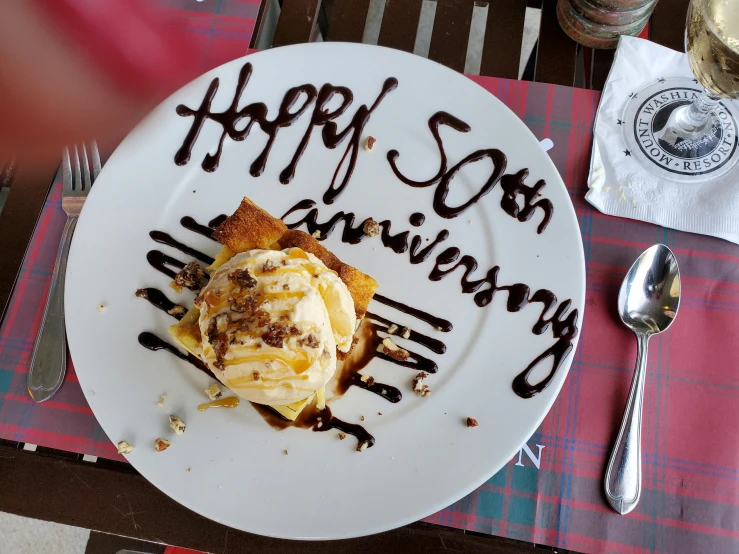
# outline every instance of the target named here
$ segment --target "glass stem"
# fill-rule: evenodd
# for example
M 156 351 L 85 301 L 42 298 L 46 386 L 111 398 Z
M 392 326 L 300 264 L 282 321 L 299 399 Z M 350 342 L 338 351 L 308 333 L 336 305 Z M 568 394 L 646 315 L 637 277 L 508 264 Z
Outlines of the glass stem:
M 710 113 L 715 109 L 719 102 L 720 97 L 712 93 L 704 88 L 702 93 L 688 106 L 681 108 L 676 115 L 676 123 L 680 129 L 689 134 L 702 134 L 706 131 L 710 121 Z

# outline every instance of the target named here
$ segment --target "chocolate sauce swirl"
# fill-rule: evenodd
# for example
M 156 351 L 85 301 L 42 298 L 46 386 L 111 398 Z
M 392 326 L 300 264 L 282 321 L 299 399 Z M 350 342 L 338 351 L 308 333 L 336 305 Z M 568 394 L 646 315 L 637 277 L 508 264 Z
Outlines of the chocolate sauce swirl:
M 207 226 L 199 223 L 193 218 L 190 216 L 181 217 L 180 223 L 184 228 L 212 239 L 212 234 L 220 224 L 224 222 L 227 217 L 225 214 L 221 214 L 210 221 Z
M 182 117 L 193 117 L 192 125 L 174 159 L 176 164 L 181 165 L 188 163 L 194 146 L 205 122 L 210 120 L 220 124 L 223 130 L 215 152 L 206 154 L 201 166 L 205 171 L 214 172 L 219 164 L 226 136 L 235 141 L 243 141 L 248 137 L 255 122 L 269 138 L 262 151 L 250 166 L 250 175 L 258 178 L 264 171 L 275 140 L 280 129 L 292 125 L 315 102 L 310 123 L 289 164 L 280 174 L 280 181 L 287 185 L 294 176 L 298 164 L 307 147 L 314 127 L 322 127 L 322 141 L 327 148 L 334 149 L 348 137 L 347 147 L 335 171 L 331 182 L 323 197 L 324 204 L 332 204 L 349 183 L 355 167 L 362 133 L 372 114 L 388 93 L 397 88 L 398 80 L 390 77 L 385 81 L 379 94 L 371 106 L 361 105 L 346 128 L 340 131 L 334 120 L 343 114 L 353 101 L 353 92 L 345 87 L 324 84 L 319 91 L 311 84 L 296 86 L 286 92 L 273 120 L 268 119 L 268 109 L 264 103 L 256 101 L 238 110 L 239 103 L 253 72 L 252 64 L 247 62 L 240 71 L 233 99 L 228 108 L 222 112 L 212 112 L 212 103 L 220 85 L 220 79 L 216 77 L 211 82 L 199 107 L 195 109 L 181 104 L 177 106 L 176 113 Z M 342 99 L 340 105 L 331 111 L 327 106 L 337 93 Z M 342 168 L 344 168 L 343 177 L 337 185 Z
M 149 233 L 150 236 L 155 242 L 167 245 L 179 250 L 186 254 L 203 262 L 208 265 L 212 264 L 215 259 L 207 255 L 178 241 L 167 233 L 155 230 Z
M 153 250 L 147 253 L 147 260 L 152 267 L 173 279 L 179 273 L 170 268 L 172 267 L 180 269 L 184 268 L 186 264 L 157 250 Z
M 452 324 L 450 321 L 434 316 L 429 313 L 423 311 L 393 300 L 377 293 L 373 297 L 374 300 L 402 312 L 417 318 L 427 323 L 438 330 L 445 332 L 450 332 L 453 328 Z
M 170 300 L 163 292 L 155 288 L 144 288 L 137 291 L 136 296 L 143 298 L 150 302 L 152 305 L 178 320 L 180 320 L 184 317 L 185 313 L 171 313 L 178 305 Z

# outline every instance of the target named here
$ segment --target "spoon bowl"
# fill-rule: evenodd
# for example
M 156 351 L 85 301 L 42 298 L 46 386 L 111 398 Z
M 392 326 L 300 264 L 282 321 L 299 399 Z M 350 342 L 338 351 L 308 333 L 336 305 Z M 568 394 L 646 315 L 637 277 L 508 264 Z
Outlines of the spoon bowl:
M 620 288 L 618 299 L 619 314 L 625 325 L 636 334 L 638 350 L 636 368 L 630 390 L 626 408 L 617 439 L 610 457 L 604 481 L 605 494 L 610 505 L 619 513 L 625 514 L 633 510 L 639 501 L 641 486 L 641 425 L 648 343 L 650 337 L 668 329 L 676 317 L 680 301 L 680 277 L 677 261 L 672 251 L 666 246 L 659 244 L 648 248 L 630 268 Z
M 651 335 L 660 333 L 668 329 L 677 314 L 680 300 L 680 276 L 676 258 L 673 253 L 667 246 L 658 244 L 645 251 L 634 263 L 625 277 L 620 289 L 618 299 L 619 314 L 624 324 L 635 332 Z

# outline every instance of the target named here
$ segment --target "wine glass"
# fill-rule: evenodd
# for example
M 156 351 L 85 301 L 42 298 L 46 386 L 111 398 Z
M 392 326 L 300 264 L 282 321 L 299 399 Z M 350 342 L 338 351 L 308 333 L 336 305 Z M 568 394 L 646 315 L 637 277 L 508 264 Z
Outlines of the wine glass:
M 635 158 L 652 173 L 678 182 L 697 182 L 717 178 L 730 170 L 739 156 L 737 145 L 737 108 L 721 99 L 739 99 L 739 0 L 691 0 L 687 13 L 686 48 L 690 67 L 695 79 L 663 79 L 632 94 L 624 112 L 624 121 L 633 125 L 624 131 L 628 152 L 634 149 Z

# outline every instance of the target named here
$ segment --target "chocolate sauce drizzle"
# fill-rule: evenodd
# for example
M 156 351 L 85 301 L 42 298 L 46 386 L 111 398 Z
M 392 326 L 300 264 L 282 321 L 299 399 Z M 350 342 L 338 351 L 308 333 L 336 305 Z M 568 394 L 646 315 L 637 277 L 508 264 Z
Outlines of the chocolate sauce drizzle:
M 152 267 L 173 279 L 179 273 L 170 268 L 171 267 L 182 269 L 186 264 L 157 250 L 152 250 L 147 253 L 147 260 Z
M 412 226 L 419 227 L 425 222 L 425 216 L 423 213 L 417 212 L 415 213 L 414 213 L 410 216 L 409 221 L 410 222 Z
M 318 232 L 317 240 L 324 240 L 332 234 L 339 222 L 343 222 L 342 242 L 350 244 L 357 244 L 366 238 L 363 227 L 367 219 L 363 220 L 358 226 L 354 226 L 355 214 L 351 212 L 347 213 L 340 211 L 335 214 L 325 223 L 317 223 L 318 211 L 313 200 L 305 199 L 297 203 L 284 214 L 281 219 L 284 219 L 297 211 L 309 209 L 302 219 L 296 222 L 285 224 L 290 229 L 295 229 L 304 224 L 310 235 Z M 391 234 L 392 221 L 386 220 L 379 223 L 381 230 L 380 238 L 383 246 L 392 249 L 395 253 L 402 254 L 409 250 L 408 238 L 411 231 L 405 231 L 395 234 Z M 447 239 L 449 235 L 448 230 L 441 230 L 435 240 L 419 251 L 422 240 L 421 235 L 414 235 L 411 241 L 409 259 L 412 264 L 422 263 L 432 254 L 437 245 Z
M 221 214 L 209 222 L 207 226 L 197 222 L 190 216 L 186 216 L 181 219 L 180 222 L 183 227 L 189 230 L 202 235 L 208 238 L 212 238 L 212 234 L 215 230 L 228 216 L 224 214 Z
M 214 258 L 207 255 L 180 242 L 167 233 L 155 230 L 149 233 L 151 238 L 158 243 L 167 245 L 179 250 L 186 254 L 203 262 L 209 265 L 214 262 Z
M 164 350 L 189 363 L 201 371 L 216 379 L 212 371 L 199 359 L 192 354 L 183 352 L 171 344 L 161 339 L 157 336 L 150 332 L 141 332 L 138 337 L 138 342 L 144 347 L 152 351 Z
M 358 442 L 357 451 L 364 445 L 368 448 L 375 444 L 375 439 L 363 426 L 344 421 L 334 416 L 327 405 L 323 410 L 318 410 L 314 405 L 306 406 L 295 421 L 287 420 L 267 406 L 251 403 L 256 410 L 270 426 L 277 430 L 281 430 L 292 427 L 311 429 L 315 432 L 324 432 L 335 429 L 355 437 Z
M 398 169 L 397 162 L 400 153 L 395 149 L 388 151 L 387 158 L 391 168 L 398 179 L 407 185 L 416 188 L 421 188 L 436 185 L 433 202 L 433 208 L 440 217 L 450 219 L 458 216 L 485 196 L 500 182 L 503 190 L 503 196 L 500 203 L 502 209 L 509 215 L 522 222 L 528 221 L 538 208 L 543 212 L 543 217 L 537 229 L 537 233 L 542 233 L 550 222 L 553 212 L 553 205 L 547 198 L 535 201 L 546 184 L 544 180 L 540 180 L 532 188 L 525 184 L 524 180 L 528 175 L 528 169 L 523 169 L 513 175 L 503 175 L 507 164 L 507 158 L 504 153 L 497 149 L 480 149 L 468 155 L 448 170 L 448 160 L 439 131 L 439 126 L 444 125 L 463 133 L 469 132 L 471 128 L 468 124 L 446 112 L 440 110 L 429 119 L 428 125 L 439 149 L 440 161 L 439 169 L 434 176 L 426 180 L 414 180 L 407 177 Z M 494 166 L 490 176 L 476 194 L 465 202 L 457 206 L 449 206 L 446 201 L 452 181 L 458 172 L 468 164 L 479 162 L 488 158 Z M 520 208 L 517 201 L 520 195 L 523 200 L 524 207 Z
M 223 150 L 224 141 L 227 136 L 236 141 L 243 141 L 249 134 L 253 125 L 257 123 L 268 138 L 266 145 L 250 167 L 250 174 L 254 177 L 260 176 L 265 168 L 273 145 L 280 129 L 289 126 L 301 117 L 311 104 L 315 101 L 310 123 L 296 150 L 290 163 L 280 174 L 280 182 L 287 185 L 294 176 L 298 164 L 307 147 L 314 127 L 322 127 L 322 141 L 327 148 L 334 149 L 349 136 L 347 147 L 335 171 L 328 189 L 324 194 L 323 201 L 327 204 L 333 203 L 350 181 L 356 164 L 362 132 L 372 114 L 388 93 L 398 86 L 397 78 L 388 78 L 384 83 L 380 93 L 371 106 L 361 105 L 346 128 L 340 132 L 334 120 L 343 114 L 352 103 L 354 97 L 351 89 L 326 83 L 318 91 L 314 85 L 306 84 L 294 87 L 287 91 L 274 118 L 269 121 L 267 106 L 261 102 L 252 103 L 239 110 L 238 106 L 253 71 L 252 63 L 246 63 L 240 71 L 234 96 L 229 107 L 224 112 L 212 112 L 211 106 L 220 84 L 220 78 L 213 78 L 199 107 L 194 109 L 181 104 L 177 106 L 176 113 L 183 117 L 193 117 L 193 123 L 174 159 L 177 166 L 188 163 L 195 143 L 205 122 L 210 120 L 220 124 L 223 130 L 215 153 L 206 155 L 202 163 L 202 169 L 211 172 L 217 169 Z M 330 111 L 328 105 L 335 95 L 341 96 L 341 105 Z M 346 166 L 342 181 L 337 185 L 339 174 L 346 161 Z M 237 130 L 239 124 L 244 126 Z M 248 120 L 245 126 L 243 120 Z
M 397 310 L 417 318 L 427 323 L 438 330 L 445 332 L 450 332 L 453 328 L 452 323 L 449 321 L 432 315 L 423 311 L 393 300 L 377 293 L 373 296 L 373 300 L 386 305 Z
M 420 333 L 414 330 L 410 330 L 410 335 L 406 340 L 420 344 L 426 347 L 433 352 L 437 354 L 444 354 L 446 351 L 446 345 L 441 341 Z M 377 329 L 383 332 L 387 332 L 387 330 L 391 325 L 395 325 L 400 329 L 402 329 L 402 325 L 370 312 L 366 312 L 365 317 L 381 324 L 383 326 L 377 325 Z
M 139 296 L 149 301 L 152 305 L 178 320 L 180 320 L 184 317 L 185 313 L 169 313 L 178 305 L 173 302 L 161 291 L 155 288 L 145 288 L 140 290 L 144 292 L 143 296 Z M 137 297 L 139 294 L 137 290 Z
M 506 306 L 508 312 L 517 312 L 531 303 L 543 303 L 542 312 L 531 331 L 538 336 L 546 331 L 551 324 L 553 337 L 558 340 L 552 346 L 539 356 L 522 372 L 514 380 L 512 387 L 515 393 L 524 398 L 529 398 L 545 389 L 558 370 L 563 360 L 572 349 L 572 341 L 577 335 L 578 310 L 573 310 L 567 313 L 572 303 L 569 299 L 559 304 L 553 314 L 547 318 L 547 314 L 557 303 L 557 299 L 553 292 L 546 289 L 538 289 L 532 296 L 530 286 L 520 283 L 509 285 L 499 285 L 497 281 L 500 267 L 495 266 L 489 270 L 484 278 L 477 280 L 469 280 L 470 275 L 477 269 L 478 264 L 474 257 L 466 255 L 459 258 L 460 250 L 452 246 L 437 256 L 435 265 L 429 276 L 430 280 L 437 281 L 461 267 L 465 268 L 461 281 L 462 293 L 475 293 L 474 300 L 479 307 L 484 307 L 491 303 L 496 293 L 505 290 L 508 294 Z M 538 364 L 550 356 L 554 358 L 551 372 L 537 384 L 529 384 L 528 376 Z M 440 267 L 451 263 L 455 264 L 445 270 Z M 486 284 L 487 288 L 480 290 Z

